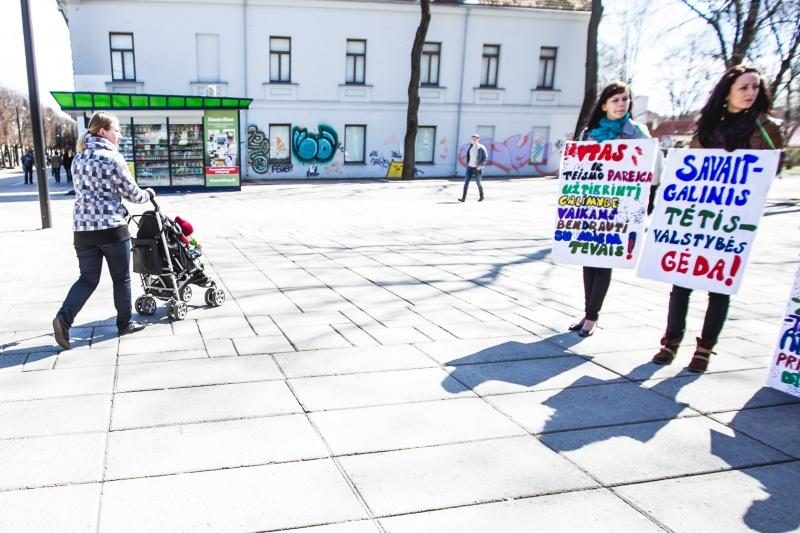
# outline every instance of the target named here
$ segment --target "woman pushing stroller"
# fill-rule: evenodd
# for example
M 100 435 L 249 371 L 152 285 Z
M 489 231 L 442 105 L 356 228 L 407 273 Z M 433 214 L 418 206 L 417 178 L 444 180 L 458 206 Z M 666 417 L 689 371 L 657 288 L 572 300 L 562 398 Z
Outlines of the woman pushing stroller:
M 87 132 L 78 143 L 77 152 L 72 164 L 73 186 L 76 194 L 73 212 L 73 242 L 78 260 L 80 276 L 70 289 L 53 322 L 55 340 L 64 349 L 70 349 L 69 331 L 78 314 L 98 285 L 104 257 L 112 278 L 114 304 L 117 312 L 116 325 L 120 336 L 142 330 L 146 326 L 132 320 L 130 264 L 131 254 L 130 236 L 126 219 L 127 211 L 122 203 L 123 199 L 139 204 L 144 203 L 155 197 L 153 189 L 142 189 L 136 184 L 118 147 L 121 136 L 118 118 L 100 110 L 90 118 Z

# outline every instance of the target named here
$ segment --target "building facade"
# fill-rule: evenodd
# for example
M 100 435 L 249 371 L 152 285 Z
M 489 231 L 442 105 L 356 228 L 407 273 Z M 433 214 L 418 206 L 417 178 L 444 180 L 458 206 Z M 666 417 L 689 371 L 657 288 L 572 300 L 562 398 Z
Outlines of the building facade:
M 233 97 L 253 99 L 238 121 L 241 175 L 251 178 L 372 178 L 385 176 L 392 160 L 402 160 L 411 49 L 421 12 L 416 1 L 306 0 L 59 0 L 70 29 L 76 91 Z M 469 135 L 478 131 L 491 156 L 484 175 L 523 176 L 552 174 L 557 167 L 559 148 L 571 136 L 583 97 L 586 36 L 591 2 L 573 0 L 435 1 L 422 59 L 416 175 L 423 177 L 446 177 L 462 174 Z M 148 124 L 167 119 L 156 111 L 148 113 Z

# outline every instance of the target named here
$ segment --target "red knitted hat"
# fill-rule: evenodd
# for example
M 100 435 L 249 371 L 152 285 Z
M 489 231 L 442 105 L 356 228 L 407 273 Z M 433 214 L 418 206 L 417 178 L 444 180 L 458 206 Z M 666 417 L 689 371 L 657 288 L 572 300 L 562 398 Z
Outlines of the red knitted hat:
M 180 217 L 175 217 L 175 221 L 181 229 L 183 235 L 189 236 L 193 233 L 193 229 L 192 224 L 185 220 Z

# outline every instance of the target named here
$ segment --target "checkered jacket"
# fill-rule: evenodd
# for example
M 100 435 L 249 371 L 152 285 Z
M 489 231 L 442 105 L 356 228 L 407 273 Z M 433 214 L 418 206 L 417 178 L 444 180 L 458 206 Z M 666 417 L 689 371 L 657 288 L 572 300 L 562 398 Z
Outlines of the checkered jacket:
M 94 136 L 87 136 L 84 151 L 76 155 L 72 163 L 73 184 L 76 194 L 73 216 L 73 231 L 97 231 L 127 225 L 126 217 L 127 211 L 122 202 L 123 198 L 134 203 L 146 203 L 150 195 L 136 184 L 130 173 L 126 162 L 116 146 L 105 138 Z

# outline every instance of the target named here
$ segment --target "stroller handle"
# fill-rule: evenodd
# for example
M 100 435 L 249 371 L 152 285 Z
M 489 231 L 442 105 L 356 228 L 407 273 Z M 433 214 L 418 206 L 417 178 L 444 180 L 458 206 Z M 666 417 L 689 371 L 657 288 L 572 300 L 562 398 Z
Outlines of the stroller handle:
M 151 202 L 155 209 L 155 211 L 160 211 L 160 208 L 157 202 L 156 201 L 154 196 L 151 196 L 150 198 L 150 202 Z

